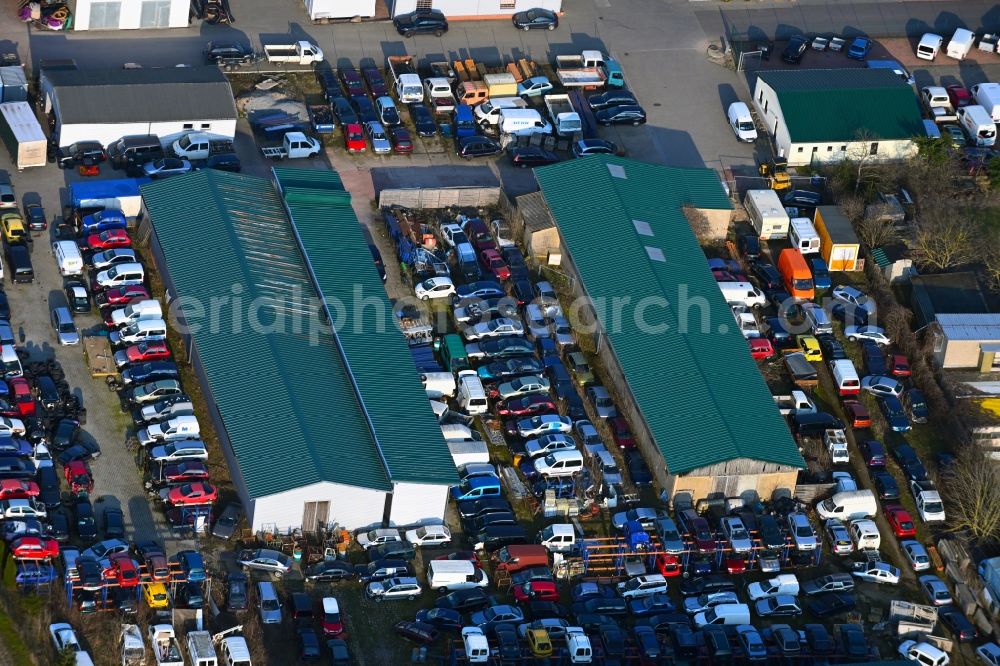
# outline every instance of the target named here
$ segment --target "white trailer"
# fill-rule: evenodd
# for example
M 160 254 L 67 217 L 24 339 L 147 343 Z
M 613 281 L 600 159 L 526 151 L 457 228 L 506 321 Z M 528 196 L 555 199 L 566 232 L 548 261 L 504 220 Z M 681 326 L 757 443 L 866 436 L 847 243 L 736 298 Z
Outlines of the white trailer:
M 29 167 L 38 167 L 45 166 L 47 157 L 47 139 L 30 105 L 25 101 L 0 103 L 0 132 L 16 166 L 19 171 Z

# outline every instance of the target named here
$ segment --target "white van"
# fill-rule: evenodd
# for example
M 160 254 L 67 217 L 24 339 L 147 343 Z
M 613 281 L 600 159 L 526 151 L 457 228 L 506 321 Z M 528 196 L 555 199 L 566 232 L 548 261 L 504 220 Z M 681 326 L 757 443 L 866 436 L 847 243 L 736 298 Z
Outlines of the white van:
M 208 631 L 192 631 L 187 633 L 187 647 L 192 666 L 218 666 L 218 658 L 213 645 L 212 636 Z
M 767 304 L 766 295 L 751 283 L 747 282 L 719 282 L 718 285 L 727 303 L 732 304 L 738 304 L 753 308 L 761 308 Z
M 946 49 L 946 56 L 962 61 L 968 54 L 974 45 L 975 35 L 972 31 L 962 28 L 958 28 L 949 42 Z
M 748 604 L 721 604 L 712 608 L 707 611 L 696 614 L 693 619 L 694 624 L 698 629 L 711 625 L 745 625 L 750 624 L 750 612 Z
M 916 56 L 921 59 L 932 61 L 934 60 L 943 43 L 943 37 L 933 33 L 925 33 L 921 38 L 916 49 Z
M 545 120 L 537 110 L 531 109 L 524 109 L 510 108 L 508 109 L 501 109 L 498 120 L 500 134 L 517 135 L 543 134 L 548 135 L 552 134 L 552 125 Z
M 485 414 L 488 410 L 488 401 L 480 378 L 475 370 L 463 370 L 458 372 L 458 390 L 457 401 L 460 408 L 470 415 Z
M 150 319 L 133 322 L 121 330 L 113 331 L 109 334 L 109 340 L 113 346 L 137 344 L 142 342 L 161 341 L 166 339 L 167 329 L 165 321 L 161 319 Z
M 129 304 L 123 308 L 112 311 L 112 323 L 117 329 L 137 321 L 147 319 L 163 319 L 163 313 L 159 302 L 154 299 L 144 299 Z
M 824 519 L 837 518 L 845 521 L 863 518 L 869 518 L 875 515 L 879 509 L 873 491 L 868 489 L 837 492 L 832 497 L 817 503 L 816 509 L 819 516 Z
M 445 440 L 451 442 L 473 441 L 478 440 L 471 428 L 465 425 L 459 424 L 444 424 L 440 426 Z
M 557 523 L 545 527 L 539 534 L 537 539 L 538 543 L 546 548 L 549 552 L 560 553 L 567 553 L 572 551 L 575 546 L 576 532 L 574 526 L 568 523 Z
M 745 102 L 734 102 L 728 107 L 727 114 L 727 118 L 730 125 L 739 141 L 749 143 L 754 143 L 758 137 L 755 124 L 749 108 Z
M 900 644 L 898 651 L 907 661 L 913 662 L 922 666 L 948 666 L 950 662 L 950 658 L 948 654 L 931 643 L 924 641 L 918 642 L 914 640 L 907 640 Z M 984 663 L 991 663 L 984 659 Z
M 772 578 L 763 581 L 751 583 L 747 586 L 747 592 L 750 600 L 755 601 L 781 595 L 787 595 L 798 596 L 800 589 L 800 584 L 797 578 L 794 574 L 780 574 Z
M 489 643 L 482 629 L 477 626 L 463 627 L 461 632 L 466 660 L 470 663 L 486 663 L 489 661 L 491 650 Z
M 117 264 L 106 270 L 99 272 L 95 279 L 95 283 L 99 288 L 106 289 L 121 286 L 142 285 L 144 278 L 144 267 L 139 263 L 129 263 Z
M 820 252 L 821 240 L 811 220 L 805 217 L 797 217 L 790 220 L 788 231 L 788 238 L 793 248 L 798 248 L 803 255 Z
M 480 125 L 496 125 L 499 123 L 501 110 L 506 109 L 524 109 L 528 108 L 527 102 L 523 99 L 519 97 L 499 97 L 492 98 L 474 107 L 474 111 L 477 121 Z
M 856 395 L 860 393 L 861 384 L 858 374 L 851 360 L 849 359 L 841 359 L 831 361 L 830 368 L 836 385 L 841 396 Z
M 489 584 L 489 580 L 484 570 L 478 567 L 471 560 L 430 560 L 427 571 L 427 578 L 430 588 L 443 593 L 476 587 L 487 588 Z
M 743 202 L 751 223 L 761 240 L 787 239 L 789 224 L 789 218 L 777 193 L 772 190 L 748 190 Z
M 447 396 L 454 396 L 456 389 L 456 384 L 454 376 L 448 372 L 429 372 L 421 374 L 421 380 L 423 384 L 428 398 L 432 399 Z
M 543 478 L 565 477 L 573 475 L 583 470 L 583 456 L 578 450 L 559 450 L 533 460 L 535 472 Z
M 880 534 L 877 525 L 873 520 L 867 519 L 858 519 L 851 522 L 849 526 L 849 531 L 855 543 L 858 550 L 878 550 L 880 546 Z
M 52 244 L 52 251 L 55 258 L 60 275 L 64 276 L 74 276 L 81 275 L 84 269 L 84 265 L 82 255 L 77 244 L 72 241 L 57 241 Z
M 977 146 L 988 147 L 994 145 L 996 138 L 996 125 L 990 115 L 983 106 L 977 104 L 964 107 L 957 110 L 958 121 L 967 134 Z
M 969 89 L 977 103 L 983 107 L 990 116 L 994 123 L 1000 122 L 1000 83 L 987 83 L 975 84 Z
M 252 666 L 250 652 L 247 644 L 245 640 L 242 636 L 231 636 L 223 639 L 221 645 L 221 658 L 225 666 Z

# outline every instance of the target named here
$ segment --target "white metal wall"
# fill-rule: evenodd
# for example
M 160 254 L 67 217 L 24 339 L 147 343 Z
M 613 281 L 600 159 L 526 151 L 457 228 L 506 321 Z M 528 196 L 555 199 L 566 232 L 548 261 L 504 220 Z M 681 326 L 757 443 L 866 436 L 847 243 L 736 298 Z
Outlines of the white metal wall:
M 417 484 L 412 483 L 395 483 L 390 516 L 390 523 L 395 526 L 401 526 L 419 523 L 443 522 L 449 493 L 449 487 L 445 485 Z
M 440 10 L 448 17 L 487 16 L 508 16 L 518 12 L 533 8 L 539 8 L 548 9 L 555 12 L 561 12 L 562 0 L 432 0 L 433 9 Z M 393 5 L 393 15 L 407 14 L 417 9 L 417 0 L 396 0 Z
M 138 29 L 143 27 L 143 4 L 149 0 L 77 0 L 73 20 L 73 29 L 80 31 L 95 29 L 115 29 L 99 25 L 100 18 L 110 9 L 114 13 L 114 8 L 107 5 L 117 5 L 118 22 L 117 29 Z M 190 0 L 168 0 L 169 4 L 167 9 L 156 12 L 161 18 L 159 27 L 177 28 L 189 26 Z M 146 21 L 152 14 L 153 5 L 146 5 Z M 158 0 L 151 0 L 154 4 Z
M 152 134 L 157 135 L 164 145 L 168 145 L 185 133 L 194 131 L 207 132 L 215 138 L 232 140 L 235 135 L 236 120 L 200 120 L 152 123 L 90 124 L 57 125 L 60 148 L 78 141 L 99 141 L 105 146 L 124 136 Z
M 376 0 L 305 0 L 306 10 L 311 19 L 338 18 L 351 18 L 358 16 L 365 18 L 375 17 Z
M 284 531 L 301 527 L 306 503 L 327 501 L 331 504 L 327 521 L 339 523 L 341 527 L 350 530 L 382 522 L 385 503 L 385 493 L 380 491 L 325 482 L 321 482 L 293 490 L 255 499 L 251 514 L 248 519 L 254 532 L 265 527 Z
M 872 142 L 878 144 L 877 154 L 870 157 L 874 161 L 893 161 L 907 159 L 916 156 L 917 146 L 911 139 L 902 140 L 858 141 L 844 143 L 840 142 L 808 144 L 787 144 L 779 143 L 779 148 L 785 148 L 789 166 L 803 166 L 815 163 L 836 163 L 848 158 L 856 159 L 861 155 L 867 155 Z

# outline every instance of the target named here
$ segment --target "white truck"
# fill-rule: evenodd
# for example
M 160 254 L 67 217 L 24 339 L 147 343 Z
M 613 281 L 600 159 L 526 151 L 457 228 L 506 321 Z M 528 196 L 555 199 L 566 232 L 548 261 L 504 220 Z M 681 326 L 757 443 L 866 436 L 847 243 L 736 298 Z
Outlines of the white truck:
M 1000 84 L 996 83 L 988 82 L 974 85 L 970 88 L 970 92 L 975 99 L 977 104 L 981 105 L 991 117 L 994 122 L 1000 122 Z
M 185 666 L 184 659 L 173 627 L 168 624 L 156 624 L 150 626 L 148 630 L 149 639 L 157 666 Z
M 467 441 L 448 441 L 446 442 L 456 467 L 457 468 L 474 463 L 488 464 L 490 459 L 488 446 L 486 442 L 481 440 L 469 440 Z
M 122 628 L 119 640 L 119 648 L 121 666 L 143 666 L 145 662 L 146 653 L 144 640 L 140 628 L 134 624 L 124 624 Z
M 952 105 L 947 91 L 944 87 L 938 86 L 928 86 L 921 89 L 921 93 L 920 98 L 927 112 L 935 122 L 953 122 L 957 121 L 957 116 L 955 110 Z
M 213 643 L 213 636 L 207 631 L 191 631 L 187 633 L 187 644 L 188 654 L 190 658 L 191 666 L 219 666 L 219 661 Z
M 579 114 L 574 107 L 568 94 L 551 94 L 543 96 L 543 100 L 556 131 L 559 136 L 570 137 L 582 131 L 582 122 Z
M 798 390 L 793 390 L 789 395 L 774 395 L 773 398 L 782 415 L 787 416 L 798 414 L 815 413 L 817 410 L 814 402 L 807 396 L 805 392 Z
M 316 45 L 308 41 L 303 40 L 292 43 L 272 44 L 264 45 L 264 55 L 269 63 L 278 64 L 288 64 L 309 65 L 318 63 L 324 59 L 323 51 Z
M 848 443 L 844 429 L 826 429 L 824 433 L 824 442 L 830 454 L 833 464 L 849 464 L 849 454 Z
M 393 81 L 397 97 L 401 103 L 422 103 L 424 99 L 423 87 L 415 66 L 415 56 L 388 56 L 387 61 L 388 73 Z
M 234 145 L 231 140 L 220 140 L 212 139 L 209 134 L 201 132 L 193 132 L 183 135 L 172 143 L 171 148 L 173 153 L 179 158 L 191 160 L 206 160 L 209 156 L 224 153 L 231 153 L 235 151 Z
M 307 136 L 301 132 L 289 132 L 283 136 L 282 144 L 277 146 L 261 147 L 261 151 L 264 157 L 270 159 L 292 159 L 314 157 L 322 151 L 322 145 L 317 139 Z
M 449 79 L 442 77 L 428 77 L 423 80 L 423 85 L 426 96 L 430 103 L 435 114 L 442 114 L 454 111 L 456 102 Z

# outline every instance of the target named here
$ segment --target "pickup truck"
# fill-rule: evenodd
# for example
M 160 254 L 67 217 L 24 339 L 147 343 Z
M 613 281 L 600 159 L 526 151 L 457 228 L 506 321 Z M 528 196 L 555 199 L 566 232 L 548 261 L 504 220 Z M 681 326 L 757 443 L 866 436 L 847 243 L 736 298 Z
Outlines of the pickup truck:
M 264 157 L 270 159 L 291 159 L 311 157 L 318 155 L 322 148 L 319 141 L 300 132 L 288 132 L 283 138 L 281 146 L 261 147 L 261 151 Z
M 415 56 L 388 56 L 387 61 L 387 71 L 393 82 L 398 100 L 402 103 L 422 103 L 424 99 L 424 92 L 415 65 Z
M 600 51 L 592 50 L 586 50 L 577 56 L 557 56 L 557 77 L 562 85 L 567 88 L 577 88 L 624 87 L 625 83 L 621 69 L 617 62 L 610 58 L 606 58 Z
M 788 395 L 774 395 L 773 398 L 780 412 L 784 416 L 788 416 L 796 414 L 813 413 L 817 411 L 815 404 L 803 391 L 794 390 Z
M 157 666 L 184 666 L 185 662 L 172 625 L 167 624 L 157 624 L 149 627 L 148 631 L 149 639 Z
M 212 140 L 208 134 L 199 132 L 185 134 L 173 142 L 170 148 L 176 157 L 192 161 L 199 160 L 205 160 L 212 155 L 236 152 L 232 140 Z
M 436 114 L 442 114 L 454 111 L 456 103 L 455 98 L 452 92 L 450 82 L 447 78 L 441 77 L 429 77 L 424 80 L 424 90 Z
M 313 131 L 319 134 L 332 134 L 335 130 L 335 124 L 332 111 L 328 105 L 309 105 L 307 109 Z
M 849 464 L 849 455 L 848 442 L 844 430 L 840 429 L 827 429 L 824 433 L 824 442 L 831 456 L 833 464 Z
M 571 137 L 576 134 L 582 132 L 582 124 L 580 116 L 574 107 L 568 94 L 550 94 L 543 97 L 544 103 L 557 134 L 564 137 Z
M 323 51 L 318 46 L 307 41 L 300 41 L 292 43 L 264 45 L 264 55 L 269 63 L 278 64 L 291 64 L 308 65 L 318 63 L 324 59 Z
M 922 103 L 930 117 L 936 122 L 957 122 L 957 115 L 955 110 L 952 105 L 948 92 L 944 87 L 936 86 L 929 86 L 921 89 L 920 98 Z

